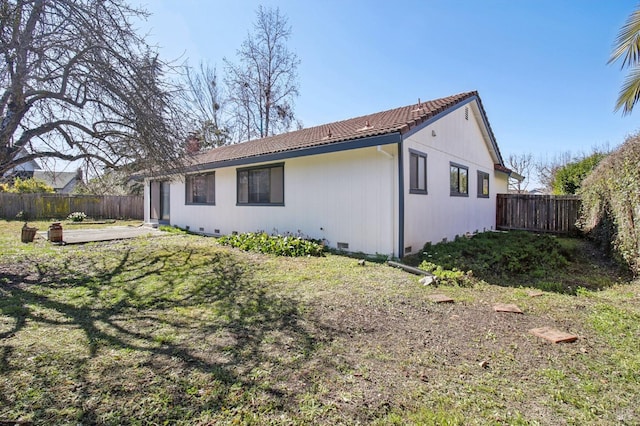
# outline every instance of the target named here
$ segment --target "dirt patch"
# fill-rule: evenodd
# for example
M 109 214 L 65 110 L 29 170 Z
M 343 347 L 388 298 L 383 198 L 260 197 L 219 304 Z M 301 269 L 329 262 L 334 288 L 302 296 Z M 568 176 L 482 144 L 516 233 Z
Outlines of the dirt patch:
M 529 329 L 543 325 L 565 327 L 569 324 L 539 315 L 495 312 L 490 303 L 467 303 L 439 304 L 407 298 L 399 298 L 387 306 L 368 306 L 364 300 L 324 299 L 313 302 L 313 314 L 322 319 L 325 325 L 336 332 L 330 349 L 329 363 L 316 368 L 331 377 L 332 389 L 325 402 L 335 404 L 340 412 L 348 412 L 350 417 L 366 423 L 385 414 L 406 398 L 409 409 L 411 396 L 423 392 L 437 400 L 441 395 L 458 394 L 487 381 L 499 388 L 501 379 L 506 381 L 534 379 L 539 371 L 549 366 L 549 360 L 561 355 L 581 353 L 579 344 L 553 346 L 543 342 L 528 333 Z M 540 418 L 540 404 L 526 399 L 510 407 L 531 418 Z

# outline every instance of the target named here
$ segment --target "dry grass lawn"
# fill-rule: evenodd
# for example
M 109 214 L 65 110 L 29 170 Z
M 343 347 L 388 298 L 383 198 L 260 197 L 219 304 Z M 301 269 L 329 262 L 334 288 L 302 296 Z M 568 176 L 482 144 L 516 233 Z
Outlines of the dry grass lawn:
M 32 244 L 19 243 L 20 222 L 0 222 L 0 420 L 21 420 L 41 424 L 301 424 L 446 424 L 599 425 L 640 424 L 640 282 L 630 282 L 605 265 L 593 269 L 593 251 L 584 242 L 572 243 L 585 256 L 576 256 L 570 265 L 573 283 L 585 281 L 572 292 L 544 291 L 540 297 L 529 296 L 534 287 L 475 280 L 472 287 L 442 286 L 438 288 L 420 286 L 417 277 L 371 261 L 360 267 L 355 259 L 331 254 L 320 258 L 283 258 L 247 253 L 219 246 L 214 239 L 182 234 L 73 246 L 53 246 L 41 239 Z M 578 335 L 575 343 L 552 344 L 529 333 L 530 328 L 549 326 Z M 494 312 L 494 303 L 515 303 L 524 314 Z M 434 304 L 427 296 L 441 292 L 455 300 L 452 304 Z M 587 290 L 591 275 L 601 290 Z

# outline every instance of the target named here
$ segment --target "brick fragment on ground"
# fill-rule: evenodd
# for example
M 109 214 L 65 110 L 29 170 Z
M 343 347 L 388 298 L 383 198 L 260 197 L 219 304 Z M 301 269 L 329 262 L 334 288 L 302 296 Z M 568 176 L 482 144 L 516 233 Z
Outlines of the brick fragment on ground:
M 427 296 L 428 299 L 435 303 L 453 303 L 454 299 L 442 294 L 432 294 Z
M 510 304 L 498 303 L 493 306 L 494 311 L 499 312 L 504 312 L 517 313 L 521 314 L 523 313 L 521 309 L 516 305 L 514 304 Z
M 549 327 L 541 327 L 529 330 L 529 332 L 536 336 L 550 341 L 554 343 L 568 342 L 572 342 L 578 340 L 578 336 L 574 335 Z
M 529 297 L 538 297 L 544 295 L 544 292 L 540 291 L 531 291 L 529 292 L 528 293 Z

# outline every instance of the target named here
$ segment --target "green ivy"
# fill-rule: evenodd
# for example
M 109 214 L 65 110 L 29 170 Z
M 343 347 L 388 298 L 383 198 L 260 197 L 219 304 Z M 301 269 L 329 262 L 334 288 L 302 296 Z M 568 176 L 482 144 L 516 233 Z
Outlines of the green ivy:
M 309 240 L 298 236 L 286 235 L 270 235 L 264 232 L 259 232 L 255 233 L 245 233 L 220 237 L 217 241 L 221 244 L 231 246 L 246 251 L 251 251 L 268 254 L 273 254 L 279 256 L 297 257 L 302 256 L 322 256 L 324 252 L 324 246 L 318 240 Z
M 579 226 L 605 248 L 610 250 L 613 255 L 628 265 L 634 274 L 640 274 L 640 166 L 640 133 L 627 138 L 624 144 L 601 162 L 583 182 L 579 193 L 582 199 L 582 213 Z

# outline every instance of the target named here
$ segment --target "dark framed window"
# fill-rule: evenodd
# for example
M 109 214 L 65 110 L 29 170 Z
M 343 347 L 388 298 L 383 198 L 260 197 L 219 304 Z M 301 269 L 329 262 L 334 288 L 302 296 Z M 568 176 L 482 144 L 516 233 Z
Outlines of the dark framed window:
M 480 198 L 489 198 L 489 174 L 478 170 L 477 175 L 477 196 Z
M 237 169 L 237 205 L 284 205 L 284 164 L 271 165 L 241 169 Z
M 208 174 L 188 175 L 186 177 L 186 204 L 207 204 L 211 205 L 215 204 L 215 173 L 206 173 Z
M 413 150 L 409 150 L 410 186 L 409 184 L 410 193 L 421 194 L 427 194 L 427 155 Z
M 468 196 L 468 167 L 464 166 L 454 163 L 450 163 L 450 196 Z

